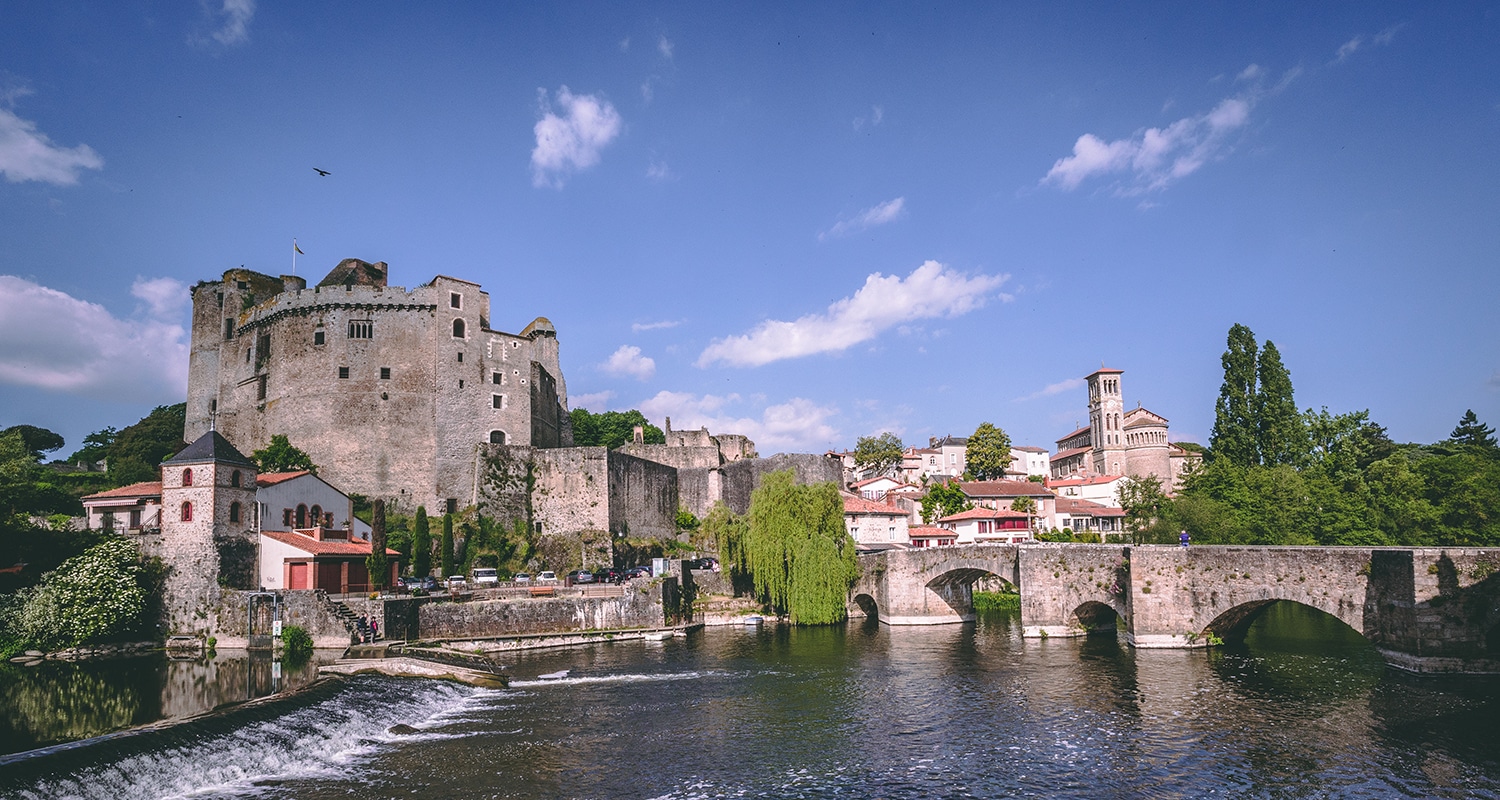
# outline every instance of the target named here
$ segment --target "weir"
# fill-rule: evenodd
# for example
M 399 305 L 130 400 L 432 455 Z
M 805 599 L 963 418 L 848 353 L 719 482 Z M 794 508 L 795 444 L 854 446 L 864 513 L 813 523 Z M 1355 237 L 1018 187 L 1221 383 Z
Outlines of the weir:
M 891 626 L 962 623 L 973 620 L 972 586 L 981 576 L 994 575 L 1012 583 L 1020 593 L 1021 620 L 1026 637 L 1076 636 L 1115 632 L 1136 648 L 1191 648 L 1239 638 L 1264 609 L 1277 600 L 1295 602 L 1331 614 L 1371 641 L 1391 666 L 1415 672 L 1500 674 L 1500 548 L 1406 548 L 1205 546 L 1191 547 L 1038 543 L 1019 545 L 971 545 L 883 552 L 860 557 L 861 575 L 849 594 L 850 616 L 873 616 Z

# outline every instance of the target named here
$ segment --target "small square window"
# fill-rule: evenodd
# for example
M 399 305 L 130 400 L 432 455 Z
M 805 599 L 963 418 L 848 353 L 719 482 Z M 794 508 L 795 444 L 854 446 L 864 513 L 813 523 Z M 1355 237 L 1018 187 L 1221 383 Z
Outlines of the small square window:
M 503 385 L 503 374 L 499 372 L 493 372 L 492 375 L 492 383 L 496 385 Z
M 234 318 L 226 318 L 224 321 L 224 340 L 232 340 L 234 337 Z
M 458 293 L 450 293 L 450 306 L 453 308 L 458 309 L 462 307 L 462 296 Z
M 339 367 L 338 371 L 338 375 L 340 379 L 349 379 L 349 367 Z
M 505 405 L 504 400 L 505 400 L 504 395 L 494 394 L 492 397 L 492 409 L 504 409 Z
M 461 379 L 458 382 L 458 388 L 461 388 L 460 389 L 464 388 L 464 381 L 465 380 Z
M 455 514 L 457 511 L 457 500 L 454 498 L 448 498 L 446 501 L 446 513 L 451 514 Z
M 314 346 L 321 346 L 325 344 L 325 331 L 321 329 L 314 331 Z
M 389 380 L 391 376 L 391 369 L 388 367 L 382 367 L 380 370 L 380 378 L 383 380 Z
M 458 353 L 457 354 L 457 362 L 462 363 L 464 359 L 463 357 L 464 353 L 460 352 Z

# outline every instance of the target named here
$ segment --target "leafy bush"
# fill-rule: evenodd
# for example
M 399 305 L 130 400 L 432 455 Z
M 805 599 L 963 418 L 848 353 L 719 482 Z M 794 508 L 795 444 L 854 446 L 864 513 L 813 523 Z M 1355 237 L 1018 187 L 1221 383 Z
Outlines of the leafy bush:
M 1020 606 L 1020 598 L 1018 593 L 976 591 L 973 594 L 973 604 L 975 611 L 980 612 L 1000 610 L 1018 610 Z
M 13 628 L 27 643 L 40 649 L 64 648 L 102 639 L 130 628 L 146 608 L 147 596 L 140 579 L 142 571 L 137 547 L 125 539 L 111 538 L 66 561 L 54 571 L 45 575 L 36 587 L 17 593 L 22 606 Z
M 305 660 L 311 653 L 313 649 L 313 639 L 303 627 L 295 625 L 289 625 L 282 628 L 282 638 L 285 656 L 287 660 Z

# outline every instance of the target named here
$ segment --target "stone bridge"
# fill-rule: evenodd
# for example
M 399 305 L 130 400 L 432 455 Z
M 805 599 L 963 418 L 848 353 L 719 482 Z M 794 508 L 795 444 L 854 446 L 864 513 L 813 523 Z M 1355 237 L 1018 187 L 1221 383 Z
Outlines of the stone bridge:
M 1020 545 L 973 545 L 891 551 L 859 557 L 862 575 L 850 592 L 850 616 L 872 616 L 889 625 L 945 624 L 973 621 L 972 586 L 980 577 L 998 576 L 1019 590 L 1023 630 L 1026 637 L 1118 635 L 1137 648 L 1187 648 L 1241 638 L 1260 612 L 1276 600 L 1300 603 L 1336 617 L 1369 639 L 1390 664 L 1410 671 L 1500 673 L 1500 549 L 1210 546 L 1181 547 L 1036 543 Z

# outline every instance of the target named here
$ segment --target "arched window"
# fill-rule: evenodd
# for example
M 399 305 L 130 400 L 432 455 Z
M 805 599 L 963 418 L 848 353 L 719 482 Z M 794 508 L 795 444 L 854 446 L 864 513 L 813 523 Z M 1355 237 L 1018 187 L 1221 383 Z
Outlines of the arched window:
M 193 515 L 192 502 L 183 502 L 181 505 L 181 521 L 186 522 L 192 521 Z
M 239 470 L 235 470 L 231 473 L 230 480 L 230 487 L 240 487 L 241 483 L 241 473 Z
M 187 487 L 193 485 L 193 472 L 191 468 L 183 469 L 182 478 L 182 486 Z
M 241 504 L 237 501 L 231 503 L 229 509 L 229 521 L 235 523 L 240 522 L 241 512 Z
M 455 319 L 453 322 L 453 337 L 461 339 L 465 337 L 465 322 L 461 319 Z
M 495 444 L 505 444 L 505 432 L 498 430 L 490 431 L 489 438 L 490 443 Z
M 308 509 L 305 504 L 300 504 L 296 507 L 295 514 L 295 528 L 302 529 L 307 527 Z
M 322 509 L 318 504 L 311 507 L 310 517 L 311 525 L 316 526 L 321 525 L 323 516 Z

